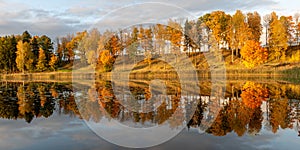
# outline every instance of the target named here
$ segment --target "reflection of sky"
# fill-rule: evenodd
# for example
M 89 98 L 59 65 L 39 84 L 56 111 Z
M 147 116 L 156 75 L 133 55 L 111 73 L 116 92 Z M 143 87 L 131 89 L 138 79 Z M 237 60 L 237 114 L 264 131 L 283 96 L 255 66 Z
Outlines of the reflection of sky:
M 108 148 L 113 147 L 113 145 L 107 143 L 99 138 L 89 130 L 82 120 L 63 115 L 59 116 L 55 114 L 50 117 L 46 119 L 42 118 L 33 119 L 33 121 L 29 124 L 24 121 L 26 120 L 6 120 L 0 119 L 0 150 L 4 149 L 8 150 L 12 149 L 17 150 L 39 150 L 43 149 L 48 150 L 61 150 L 71 149 L 73 150 L 94 149 L 98 149 L 100 146 Z
M 47 150 L 64 150 L 68 149 L 77 150 L 112 149 L 119 149 L 120 147 L 115 146 L 98 137 L 92 132 L 88 128 L 83 121 L 76 118 L 71 118 L 66 115 L 59 115 L 55 113 L 47 119 L 43 118 L 34 119 L 30 124 L 27 123 L 23 120 L 8 120 L 0 119 L 0 149 L 11 150 L 9 149 L 18 150 L 38 150 L 42 149 Z M 257 136 L 251 135 L 246 135 L 242 137 L 238 137 L 235 133 L 230 133 L 222 137 L 218 137 L 207 134 L 200 134 L 195 130 L 189 130 L 191 131 L 183 130 L 181 133 L 171 140 L 161 145 L 150 148 L 154 150 L 159 149 L 290 149 L 300 146 L 299 139 L 296 131 L 291 129 L 280 130 L 275 134 L 263 128 L 262 130 Z M 117 135 L 121 133 L 114 133 L 114 130 L 110 130 L 113 134 Z

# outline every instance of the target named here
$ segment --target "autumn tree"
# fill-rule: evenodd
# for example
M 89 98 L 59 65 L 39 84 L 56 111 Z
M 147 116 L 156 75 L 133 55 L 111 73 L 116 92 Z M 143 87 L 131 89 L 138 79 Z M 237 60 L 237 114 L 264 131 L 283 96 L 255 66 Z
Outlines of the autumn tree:
M 106 43 L 105 43 L 104 47 L 107 51 L 108 49 L 110 53 L 110 55 L 115 56 L 119 54 L 121 50 L 121 48 L 122 46 L 118 35 L 112 35 Z
M 49 67 L 50 65 L 51 69 L 55 71 L 55 70 L 57 66 L 58 61 L 58 57 L 54 54 L 53 53 L 49 62 Z
M 62 37 L 61 40 L 61 46 L 59 50 L 61 49 L 62 56 L 62 60 L 67 62 L 70 63 L 74 55 L 74 52 L 70 50 L 69 49 L 70 46 L 67 47 L 68 43 L 71 42 L 71 41 L 74 36 L 69 34 L 65 37 Z M 58 54 L 60 54 L 60 51 L 58 51 Z
M 251 39 L 252 37 L 251 29 L 249 28 L 247 23 L 245 22 L 246 20 L 246 16 L 241 12 L 243 11 L 237 10 L 235 14 L 232 17 L 232 28 L 233 32 L 232 45 L 231 45 L 233 50 L 235 50 L 236 54 L 234 55 L 238 56 L 238 50 L 240 50 L 244 45 L 246 41 Z
M 251 34 L 252 32 L 252 37 L 251 39 L 257 42 L 261 41 L 260 40 L 261 34 L 262 34 L 262 30 L 261 17 L 258 12 L 255 11 L 254 13 L 247 13 L 247 23 L 250 29 Z
M 252 68 L 265 62 L 268 58 L 268 52 L 266 48 L 261 47 L 259 42 L 252 40 L 248 40 L 245 45 L 242 47 L 241 51 L 241 55 L 243 59 L 243 64 L 248 68 Z
M 269 44 L 271 57 L 277 59 L 275 60 L 279 60 L 280 56 L 283 59 L 285 59 L 286 49 L 287 51 L 288 45 L 288 37 L 286 29 L 283 23 L 279 20 L 278 19 L 275 13 L 273 13 L 272 16 L 272 21 L 270 25 L 270 31 Z
M 108 43 L 113 35 L 113 33 L 109 31 L 106 31 L 102 34 L 101 34 L 98 40 L 97 45 L 98 46 L 96 50 L 97 51 L 89 51 L 87 54 L 87 60 L 90 65 L 95 66 L 99 68 L 104 67 L 103 64 L 103 63 L 100 58 L 103 53 L 101 52 L 108 50 L 105 48 L 111 48 Z
M 172 49 L 177 50 L 179 50 L 182 45 L 181 41 L 182 43 L 183 30 L 180 24 L 174 20 L 170 20 L 169 19 L 167 28 L 168 36 L 168 40 L 173 44 Z
M 40 47 L 39 52 L 38 62 L 36 66 L 36 67 L 38 71 L 42 71 L 46 70 L 46 65 L 45 67 L 46 63 L 46 58 L 44 50 L 41 48 Z
M 294 31 L 294 24 L 292 16 L 281 16 L 279 20 L 280 20 L 280 21 L 283 25 L 285 29 L 286 33 L 284 34 L 286 34 L 288 39 L 288 43 L 291 45 L 292 44 L 294 39 L 293 35 L 295 34 Z
M 98 58 L 99 59 L 98 62 L 100 66 L 103 66 L 105 72 L 106 71 L 110 71 L 112 69 L 112 65 L 113 61 L 114 61 L 112 56 L 111 55 L 109 50 L 105 50 L 101 52 Z
M 30 70 L 34 69 L 33 68 L 32 64 L 33 62 L 33 57 L 32 57 L 33 55 L 31 51 L 30 44 L 26 42 L 24 43 L 21 41 L 19 41 L 17 45 L 17 50 L 16 54 L 17 54 L 16 60 L 17 68 L 24 73 L 25 69 Z
M 60 47 L 58 54 L 59 54 L 59 57 L 61 57 L 60 54 L 62 54 L 62 58 L 63 60 L 69 62 L 67 63 L 72 63 L 74 61 L 75 57 L 75 51 L 78 50 L 78 45 L 79 43 L 85 35 L 86 33 L 86 31 L 82 31 L 84 32 L 77 32 L 75 36 L 73 35 L 69 35 L 69 33 L 66 37 L 62 37 Z
M 230 24 L 231 16 L 222 11 L 215 11 L 209 14 L 204 15 L 202 19 L 207 22 L 205 23 L 212 32 L 212 33 L 216 39 L 219 48 L 220 43 L 221 44 L 227 43 L 227 40 L 226 40 L 228 36 Z M 228 44 L 230 44 L 229 42 Z

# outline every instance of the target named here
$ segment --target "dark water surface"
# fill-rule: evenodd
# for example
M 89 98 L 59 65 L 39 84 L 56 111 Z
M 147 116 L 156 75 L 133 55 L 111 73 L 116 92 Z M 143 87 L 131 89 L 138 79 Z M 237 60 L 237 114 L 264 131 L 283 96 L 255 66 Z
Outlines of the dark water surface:
M 210 82 L 200 82 L 200 90 L 195 112 L 190 112 L 185 102 L 179 97 L 186 96 L 181 93 L 179 83 L 166 81 L 166 93 L 169 97 L 157 109 L 142 113 L 127 110 L 117 99 L 112 88 L 117 84 L 109 81 L 98 81 L 93 84 L 50 83 L 8 82 L 0 82 L 0 150 L 7 150 L 63 150 L 67 149 L 78 150 L 115 149 L 124 148 L 112 144 L 97 136 L 86 124 L 84 120 L 99 123 L 104 120 L 116 119 L 125 125 L 139 127 L 160 125 L 169 119 L 176 109 L 180 110 L 178 119 L 168 123 L 170 128 L 175 128 L 184 123 L 187 127 L 175 137 L 167 142 L 148 149 L 274 149 L 296 149 L 300 147 L 300 85 L 275 81 L 260 82 L 250 81 L 227 81 L 225 88 L 212 87 Z M 138 102 L 145 102 L 151 98 L 151 89 L 149 89 L 149 81 L 145 80 L 131 81 L 129 85 L 131 93 Z M 211 95 L 212 91 L 221 91 L 224 95 Z M 192 120 L 187 116 L 192 113 Z

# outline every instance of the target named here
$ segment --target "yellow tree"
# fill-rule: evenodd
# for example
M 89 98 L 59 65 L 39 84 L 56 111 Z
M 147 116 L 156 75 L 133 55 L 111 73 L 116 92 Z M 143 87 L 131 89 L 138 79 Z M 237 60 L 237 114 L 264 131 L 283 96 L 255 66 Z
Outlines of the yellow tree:
M 169 20 L 168 22 L 167 31 L 168 33 L 167 38 L 171 43 L 171 50 L 175 55 L 175 62 L 177 62 L 177 54 L 180 53 L 180 48 L 182 44 L 183 30 L 180 24 L 174 20 Z
M 235 14 L 233 15 L 232 20 L 232 33 L 233 31 L 232 46 L 233 50 L 237 51 L 236 52 L 236 56 L 238 56 L 238 50 L 242 48 L 247 40 L 251 39 L 252 35 L 251 31 L 246 22 L 245 23 L 246 18 L 242 11 L 238 10 L 237 10 Z
M 285 28 L 286 34 L 288 37 L 288 43 L 291 44 L 293 43 L 293 35 L 295 34 L 294 31 L 293 27 L 294 27 L 293 17 L 291 16 L 281 16 L 280 18 L 280 22 L 282 23 Z
M 285 59 L 285 53 L 288 47 L 288 37 L 286 29 L 283 23 L 279 20 L 274 18 L 271 23 L 270 26 L 269 44 L 270 49 L 272 58 L 274 59 L 274 58 L 278 61 L 280 57 L 283 59 Z
M 257 42 L 261 41 L 260 40 L 261 34 L 262 34 L 262 30 L 261 17 L 258 12 L 255 11 L 254 13 L 248 13 L 247 16 L 247 22 L 251 32 L 253 36 L 252 39 L 253 40 Z
M 110 51 L 109 50 L 105 50 L 101 52 L 99 57 L 98 60 L 98 64 L 102 65 L 104 69 L 104 71 L 108 71 L 112 69 L 113 58 L 110 54 Z
M 33 61 L 33 53 L 32 55 L 30 44 L 26 42 L 19 41 L 17 45 L 17 50 L 16 54 L 17 54 L 16 60 L 17 68 L 24 73 L 25 69 L 25 66 L 27 70 L 31 70 L 33 69 L 32 65 Z
M 106 50 L 110 50 L 109 51 L 112 56 L 116 56 L 117 55 L 121 52 L 122 46 L 119 38 L 118 35 L 112 35 L 109 40 L 105 43 L 104 47 Z
M 173 45 L 173 49 L 179 50 L 182 44 L 181 43 L 183 34 L 183 30 L 180 24 L 173 20 L 169 20 L 167 28 L 168 34 L 168 39 Z
M 220 43 L 221 45 L 222 43 L 223 42 L 227 42 L 230 46 L 230 42 L 229 44 L 228 41 L 230 37 L 230 30 L 229 32 L 230 26 L 231 16 L 222 11 L 215 11 L 210 14 L 207 14 L 200 18 L 202 19 L 206 22 L 205 23 L 207 26 L 211 31 L 217 42 L 219 48 Z
M 49 64 L 49 65 L 52 69 L 53 70 L 55 71 L 58 60 L 58 57 L 54 54 L 53 53 L 50 59 Z
M 243 64 L 248 68 L 252 68 L 263 63 L 267 60 L 268 56 L 268 50 L 260 46 L 260 43 L 253 40 L 248 40 L 250 41 L 247 41 L 241 50 L 241 55 L 243 59 Z
M 46 68 L 45 64 L 46 66 L 46 57 L 43 49 L 41 48 L 40 47 L 39 52 L 38 62 L 36 66 L 36 67 L 38 71 L 44 71 Z

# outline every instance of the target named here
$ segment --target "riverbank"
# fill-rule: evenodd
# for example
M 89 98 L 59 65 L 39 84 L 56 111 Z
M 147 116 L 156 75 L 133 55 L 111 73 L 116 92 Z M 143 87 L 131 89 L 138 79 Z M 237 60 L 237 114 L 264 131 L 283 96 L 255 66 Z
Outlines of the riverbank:
M 106 72 L 102 73 L 96 72 L 88 72 L 70 71 L 68 72 L 51 72 L 29 73 L 22 73 L 4 74 L 0 74 L 0 80 L 5 81 L 15 80 L 30 81 L 45 81 L 45 82 L 49 81 L 70 82 L 74 80 L 102 80 L 100 79 L 111 80 L 111 72 Z M 273 70 L 257 69 L 227 69 L 225 74 L 223 70 L 216 70 L 212 71 L 204 69 L 202 70 L 197 70 L 198 78 L 210 78 L 211 76 L 218 77 L 222 77 L 227 76 L 225 77 L 230 79 L 239 78 L 247 78 L 245 79 L 254 78 L 296 78 L 296 79 L 300 77 L 300 68 L 292 68 L 294 69 L 281 70 L 271 69 Z M 129 76 L 131 78 L 177 78 L 179 74 L 174 71 L 148 71 L 142 70 L 144 71 L 132 71 Z M 187 73 L 185 73 L 181 76 L 184 77 L 189 78 L 190 75 Z M 116 75 L 120 76 L 127 75 L 121 72 Z

